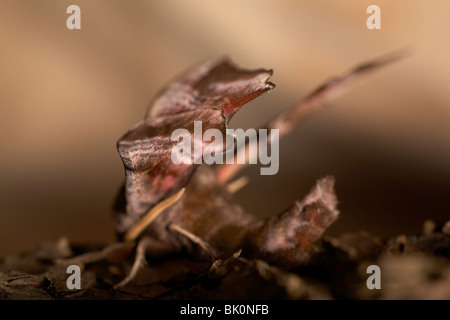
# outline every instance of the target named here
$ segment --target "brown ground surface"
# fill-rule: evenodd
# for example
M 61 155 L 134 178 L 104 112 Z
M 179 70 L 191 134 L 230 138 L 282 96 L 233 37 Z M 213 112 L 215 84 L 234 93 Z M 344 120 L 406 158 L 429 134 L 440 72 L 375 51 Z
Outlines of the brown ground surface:
M 250 260 L 236 254 L 219 258 L 214 262 L 197 260 L 186 255 L 181 255 L 150 261 L 131 284 L 117 291 L 112 289 L 130 270 L 132 259 L 120 263 L 107 261 L 82 266 L 80 290 L 69 290 L 66 285 L 67 278 L 66 267 L 53 263 L 54 259 L 66 257 L 101 249 L 103 246 L 91 246 L 71 245 L 65 238 L 55 243 L 42 243 L 30 252 L 0 257 L 0 299 L 450 299 L 450 222 L 443 224 L 426 221 L 420 235 L 402 235 L 389 239 L 378 239 L 367 233 L 344 234 L 337 237 L 324 237 L 316 246 L 317 251 L 309 266 L 290 270 L 282 270 L 272 266 L 261 260 Z M 370 275 L 366 273 L 367 266 L 377 264 L 381 270 L 381 290 L 369 290 L 365 284 Z

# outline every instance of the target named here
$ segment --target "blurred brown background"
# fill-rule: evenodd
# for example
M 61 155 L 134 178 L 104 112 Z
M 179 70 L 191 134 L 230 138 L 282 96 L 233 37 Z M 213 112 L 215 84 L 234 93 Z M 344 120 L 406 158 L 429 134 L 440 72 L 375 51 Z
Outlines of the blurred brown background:
M 111 204 L 124 175 L 122 165 L 115 148 L 116 140 L 130 127 L 142 118 L 149 100 L 158 89 L 181 71 L 200 61 L 227 54 L 242 68 L 274 68 L 273 82 L 277 85 L 276 90 L 253 101 L 238 113 L 232 123 L 233 127 L 258 127 L 273 115 L 287 108 L 324 80 L 341 73 L 358 63 L 410 45 L 414 50 L 413 56 L 370 77 L 349 94 L 330 104 L 328 110 L 312 117 L 281 142 L 279 173 L 275 176 L 259 176 L 258 166 L 250 167 L 244 172 L 252 177 L 250 184 L 235 196 L 250 211 L 263 216 L 277 213 L 305 194 L 321 175 L 334 174 L 342 218 L 328 232 L 336 233 L 366 230 L 381 236 L 418 232 L 424 219 L 448 219 L 450 210 L 450 82 L 449 1 L 380 1 L 347 0 L 285 1 L 90 1 L 2 0 L 0 4 L 0 148 L 0 253 L 11 253 L 31 248 L 43 240 L 54 240 L 63 235 L 76 242 L 106 242 L 114 240 L 110 214 Z M 71 31 L 66 28 L 66 8 L 71 4 L 79 4 L 82 14 L 82 30 Z M 366 27 L 366 9 L 371 3 L 381 6 L 382 30 L 369 31 Z

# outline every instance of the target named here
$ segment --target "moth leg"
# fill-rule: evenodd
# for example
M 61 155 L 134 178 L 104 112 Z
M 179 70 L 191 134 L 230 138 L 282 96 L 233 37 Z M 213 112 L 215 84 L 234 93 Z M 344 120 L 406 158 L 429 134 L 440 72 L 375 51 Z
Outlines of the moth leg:
M 216 260 L 216 256 L 213 249 L 210 244 L 205 241 L 199 237 L 187 230 L 179 226 L 172 224 L 169 227 L 170 230 L 178 233 L 182 235 L 201 247 L 211 258 L 214 262 Z
M 149 246 L 152 242 L 149 237 L 144 237 L 139 241 L 136 249 L 136 253 L 134 262 L 131 270 L 129 274 L 119 283 L 114 286 L 113 289 L 117 290 L 125 286 L 130 283 L 134 279 L 135 279 L 138 273 L 146 264 L 146 251 Z
M 105 259 L 111 261 L 117 262 L 126 260 L 132 252 L 135 246 L 135 242 L 118 242 L 110 245 L 99 251 L 89 252 L 75 257 L 64 259 L 59 259 L 55 260 L 55 264 L 71 265 L 69 264 L 83 265 L 98 262 Z

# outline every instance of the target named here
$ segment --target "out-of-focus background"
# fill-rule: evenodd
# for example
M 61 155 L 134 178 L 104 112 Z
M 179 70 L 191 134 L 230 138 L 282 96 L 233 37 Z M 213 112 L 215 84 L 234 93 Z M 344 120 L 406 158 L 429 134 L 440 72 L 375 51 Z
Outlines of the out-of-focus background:
M 329 104 L 329 108 L 309 119 L 280 143 L 280 172 L 274 176 L 259 176 L 259 167 L 252 166 L 242 173 L 251 176 L 251 182 L 235 195 L 246 209 L 261 216 L 268 216 L 279 212 L 307 193 L 317 178 L 327 174 L 335 175 L 341 217 L 330 230 L 330 234 L 363 230 L 382 236 L 419 232 L 424 219 L 448 219 L 450 210 L 450 41 L 449 1 L 366 0 L 244 1 L 140 1 L 98 0 L 94 1 L 2 0 L 0 6 L 0 253 L 12 253 L 32 248 L 39 242 L 66 236 L 73 242 L 108 242 L 114 239 L 110 215 L 111 204 L 124 176 L 122 164 L 115 148 L 116 141 L 125 131 L 141 119 L 152 96 L 170 79 L 195 63 L 227 54 L 239 65 L 246 68 L 273 68 L 276 90 L 249 103 L 233 118 L 232 127 L 257 128 L 272 116 L 287 108 L 323 81 L 359 63 L 410 45 L 414 52 L 412 56 L 373 75 L 345 96 Z M 82 30 L 66 29 L 66 8 L 72 4 L 80 5 Z M 380 5 L 382 30 L 366 29 L 366 8 L 372 4 Z

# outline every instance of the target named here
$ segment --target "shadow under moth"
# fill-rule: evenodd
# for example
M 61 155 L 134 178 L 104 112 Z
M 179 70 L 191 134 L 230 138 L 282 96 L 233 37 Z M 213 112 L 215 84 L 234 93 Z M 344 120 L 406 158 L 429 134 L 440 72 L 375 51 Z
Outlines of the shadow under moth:
M 319 179 L 308 194 L 285 211 L 266 219 L 257 219 L 233 200 L 233 192 L 246 182 L 240 179 L 230 182 L 244 165 L 238 164 L 226 164 L 213 167 L 202 164 L 174 164 L 171 158 L 171 151 L 176 143 L 170 137 L 175 129 L 184 128 L 193 134 L 194 121 L 202 121 L 205 129 L 213 128 L 219 130 L 225 135 L 229 121 L 243 105 L 275 87 L 268 79 L 272 74 L 271 70 L 245 70 L 237 67 L 226 58 L 201 64 L 191 69 L 160 91 L 152 101 L 143 119 L 122 136 L 117 143 L 117 148 L 124 165 L 126 178 L 114 204 L 114 226 L 120 242 L 111 245 L 98 252 L 92 252 L 66 260 L 62 263 L 79 264 L 92 263 L 106 258 L 112 261 L 124 260 L 134 253 L 134 262 L 128 276 L 116 285 L 115 289 L 125 286 L 134 279 L 147 260 L 151 263 L 152 257 L 185 252 L 198 258 L 211 258 L 213 262 L 221 256 L 236 254 L 250 258 L 262 259 L 268 264 L 285 269 L 306 265 L 314 258 L 316 246 L 326 229 L 338 218 L 337 199 L 334 190 L 334 179 L 330 175 Z M 305 98 L 267 123 L 264 128 L 270 129 L 278 128 L 281 137 L 286 134 L 305 117 L 322 108 L 325 103 L 350 87 L 349 83 L 358 78 L 398 59 L 399 55 L 390 55 L 359 66 L 339 77 L 333 78 L 320 86 Z M 236 152 L 246 152 L 248 145 Z

